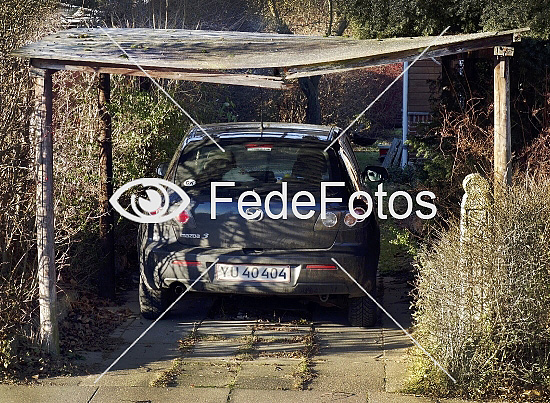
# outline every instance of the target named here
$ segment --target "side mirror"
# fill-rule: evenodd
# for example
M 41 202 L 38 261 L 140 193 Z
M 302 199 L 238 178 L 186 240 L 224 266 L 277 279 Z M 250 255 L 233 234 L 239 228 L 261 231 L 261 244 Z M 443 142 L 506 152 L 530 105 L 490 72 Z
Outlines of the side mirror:
M 364 182 L 372 182 L 376 183 L 385 181 L 389 178 L 389 174 L 385 167 L 378 166 L 367 166 L 364 170 L 361 177 Z
M 162 163 L 161 163 L 157 166 L 157 170 L 156 171 L 158 176 L 162 178 L 166 175 L 169 165 L 169 163 L 168 162 L 164 162 Z

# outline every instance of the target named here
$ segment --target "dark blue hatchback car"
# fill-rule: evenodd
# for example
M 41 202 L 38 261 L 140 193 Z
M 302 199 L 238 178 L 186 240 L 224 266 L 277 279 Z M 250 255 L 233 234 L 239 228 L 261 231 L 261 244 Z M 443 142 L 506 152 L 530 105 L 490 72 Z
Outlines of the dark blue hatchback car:
M 376 321 L 376 306 L 330 258 L 336 259 L 373 297 L 376 292 L 376 277 L 380 246 L 379 228 L 373 213 L 364 219 L 357 219 L 349 212 L 348 199 L 357 190 L 368 191 L 365 181 L 381 179 L 385 172 L 380 167 L 368 167 L 362 175 L 348 138 L 345 134 L 331 148 L 325 149 L 339 133 L 339 128 L 301 124 L 276 123 L 233 123 L 208 125 L 202 127 L 223 148 L 224 152 L 197 128 L 193 128 L 183 140 L 170 164 L 160 173 L 187 193 L 192 202 L 175 219 L 159 224 L 141 224 L 139 234 L 140 274 L 140 302 L 142 315 L 147 318 L 155 318 L 162 313 L 177 294 L 188 287 L 215 262 L 209 271 L 191 288 L 194 292 L 306 296 L 345 296 L 349 307 L 349 321 L 356 326 L 372 326 Z M 353 203 L 354 211 L 360 213 L 368 210 L 363 199 L 357 198 Z M 175 207 L 177 199 L 171 201 Z

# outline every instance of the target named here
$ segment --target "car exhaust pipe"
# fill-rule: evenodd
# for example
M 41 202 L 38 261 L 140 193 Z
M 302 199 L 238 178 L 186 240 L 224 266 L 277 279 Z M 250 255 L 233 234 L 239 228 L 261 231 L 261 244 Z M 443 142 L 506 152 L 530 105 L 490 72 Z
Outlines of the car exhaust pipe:
M 179 284 L 174 287 L 174 291 L 177 296 L 181 295 L 185 290 L 183 286 Z
M 328 300 L 330 296 L 331 295 L 328 294 L 324 295 L 319 295 L 320 300 L 322 303 L 326 303 Z

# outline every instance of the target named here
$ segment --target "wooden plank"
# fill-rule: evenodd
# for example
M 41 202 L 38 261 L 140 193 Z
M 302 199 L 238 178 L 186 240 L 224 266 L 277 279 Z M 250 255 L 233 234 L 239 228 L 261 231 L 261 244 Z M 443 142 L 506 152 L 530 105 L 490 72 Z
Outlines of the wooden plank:
M 400 143 L 402 142 L 401 139 L 395 138 L 394 138 L 390 147 L 386 155 L 382 164 L 383 167 L 388 168 L 393 165 L 392 164 L 394 159 L 395 159 L 398 148 Z
M 398 167 L 400 166 L 400 162 L 402 158 L 404 144 L 403 141 L 400 141 L 399 145 L 397 148 L 397 150 L 394 159 L 391 166 Z
M 510 108 L 509 56 L 495 56 L 494 75 L 494 163 L 495 197 L 507 186 L 511 184 L 511 131 Z
M 418 81 L 411 83 L 409 80 L 409 86 L 410 92 L 414 94 L 418 94 L 423 93 L 430 94 L 432 93 L 431 89 L 432 83 L 425 81 L 418 82 Z
M 151 77 L 189 81 L 214 83 L 219 84 L 237 85 L 276 89 L 286 89 L 291 88 L 294 86 L 284 81 L 281 77 L 250 74 L 229 73 L 212 71 L 188 71 L 175 69 L 143 67 L 144 69 Z M 122 75 L 146 77 L 146 74 L 138 68 L 103 65 L 96 63 L 75 64 L 56 60 L 50 60 L 32 59 L 32 65 L 39 68 L 51 68 L 59 70 L 68 70 L 92 73 L 118 74 Z
M 410 70 L 413 71 L 417 69 L 426 70 L 434 70 L 441 69 L 441 66 L 433 61 L 433 59 L 423 59 L 416 62 Z
M 433 109 L 428 99 L 427 101 L 423 101 L 409 102 L 409 108 L 411 111 L 418 112 L 429 112 L 433 110 Z
M 343 38 L 205 31 L 137 29 L 106 29 L 113 40 L 130 54 L 131 60 L 99 29 L 88 28 L 63 31 L 52 34 L 39 41 L 12 52 L 17 56 L 37 59 L 71 61 L 79 65 L 88 63 L 109 64 L 115 67 L 133 67 L 136 60 L 141 66 L 189 70 L 230 70 L 268 68 L 280 68 L 287 79 L 323 74 L 414 59 L 427 45 L 434 44 L 427 54 L 426 58 L 466 52 L 489 47 L 509 45 L 513 41 L 514 35 L 525 30 L 519 30 L 433 37 L 392 38 L 380 40 L 358 40 Z
M 433 93 L 431 89 L 430 85 L 426 84 L 426 85 L 419 87 L 421 86 L 412 86 L 412 87 L 409 92 L 409 100 L 414 100 L 415 98 L 416 97 L 420 99 L 429 98 Z
M 441 71 L 440 71 L 436 73 L 422 72 L 418 71 L 417 73 L 409 75 L 409 81 L 413 80 L 418 81 L 436 80 L 437 79 L 441 76 Z
M 435 79 L 409 79 L 409 86 L 423 86 L 430 85 L 439 78 L 437 76 L 433 78 Z
M 59 337 L 57 317 L 56 278 L 55 266 L 53 190 L 53 163 L 52 102 L 52 70 L 31 69 L 31 73 L 34 83 L 34 93 L 35 97 L 34 110 L 31 120 L 31 126 L 36 142 L 36 161 L 37 165 L 36 182 L 36 220 L 38 272 L 40 323 L 40 339 L 45 350 L 53 355 L 59 355 Z
M 416 38 L 419 42 L 415 47 L 397 51 L 380 53 L 374 55 L 364 56 L 359 58 L 333 61 L 329 63 L 323 63 L 291 67 L 286 70 L 286 79 L 296 78 L 308 75 L 314 75 L 334 73 L 378 65 L 396 63 L 406 61 L 412 62 L 431 42 L 427 42 L 423 43 L 420 38 Z M 510 34 L 491 37 L 484 37 L 480 39 L 473 39 L 462 42 L 454 43 L 437 44 L 431 47 L 425 54 L 424 58 L 439 57 L 468 52 L 495 46 L 504 45 L 508 45 L 512 42 L 514 35 Z
M 109 113 L 108 108 L 110 101 L 110 74 L 101 73 L 99 76 L 98 95 L 99 125 L 99 135 L 100 151 L 99 160 L 100 182 L 99 211 L 99 235 L 102 254 L 101 258 L 100 273 L 99 290 L 102 297 L 114 300 L 115 296 L 115 259 L 114 236 L 114 220 L 113 209 L 109 204 L 109 200 L 113 193 L 113 180 L 112 143 L 112 134 L 111 117 Z
M 417 63 L 421 62 L 421 60 L 419 60 L 409 71 L 409 75 L 413 75 L 414 76 L 417 74 L 433 74 L 437 75 L 441 73 L 441 67 L 439 66 L 417 66 Z
M 417 64 L 413 65 L 413 67 L 409 71 L 410 74 L 415 75 L 421 73 L 436 74 L 440 74 L 442 70 L 442 66 L 438 65 L 432 63 L 431 65 L 427 66 L 417 66 Z M 416 63 L 419 63 L 423 60 L 420 60 Z
M 427 73 L 422 73 L 418 72 L 413 75 L 410 75 L 409 78 L 409 83 L 411 79 L 412 80 L 433 80 L 438 79 L 441 75 L 441 73 L 437 74 Z
M 427 112 L 432 110 L 432 106 L 430 102 L 430 98 L 426 97 L 425 99 L 419 100 L 409 101 L 409 109 L 410 111 L 419 112 Z
M 427 92 L 409 92 L 409 98 L 408 96 L 409 102 L 423 102 L 424 100 L 429 101 L 429 98 L 434 94 L 430 91 L 425 91 Z
M 415 112 L 425 113 L 429 113 L 433 112 L 431 105 L 427 103 L 417 104 L 410 104 L 409 102 L 409 110 Z M 410 132 L 414 131 L 410 128 Z
M 411 92 L 416 93 L 432 93 L 434 89 L 435 90 L 438 90 L 437 86 L 433 86 L 437 83 L 434 81 L 418 81 L 411 83 L 409 80 L 409 85 L 411 89 Z
M 322 48 L 334 51 L 346 44 L 357 45 L 356 41 L 342 38 L 334 39 L 319 37 L 309 37 L 294 35 L 260 34 L 229 32 L 178 30 L 106 29 L 112 40 L 99 29 L 72 29 L 47 36 L 43 40 L 26 46 L 14 53 L 14 55 L 31 58 L 70 60 L 78 62 L 105 62 L 125 66 L 132 65 L 133 61 L 127 58 L 113 41 L 118 44 L 134 59 L 140 64 L 161 67 L 203 69 L 237 69 L 282 67 L 287 64 L 289 54 L 297 54 L 305 48 Z M 316 55 L 315 60 L 323 60 L 322 55 Z

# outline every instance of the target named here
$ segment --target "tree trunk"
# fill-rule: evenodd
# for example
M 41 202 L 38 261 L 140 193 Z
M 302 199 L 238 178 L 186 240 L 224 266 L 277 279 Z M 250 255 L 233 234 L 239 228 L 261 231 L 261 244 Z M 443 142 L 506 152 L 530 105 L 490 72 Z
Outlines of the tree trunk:
M 307 98 L 306 123 L 313 124 L 321 124 L 321 111 L 319 99 L 319 89 L 318 89 L 321 76 L 313 76 L 309 77 L 303 77 L 298 79 L 301 90 L 303 91 Z
M 318 86 L 321 76 L 313 76 L 311 77 L 303 77 L 298 79 L 300 88 L 304 93 L 307 99 L 306 116 L 306 123 L 315 124 L 321 124 L 321 115 Z M 280 16 L 275 0 L 268 0 L 268 4 L 273 17 L 275 20 L 277 27 L 277 32 L 281 34 L 292 34 L 292 32 Z
M 327 0 L 328 4 L 328 10 L 329 18 L 328 25 L 327 29 L 326 36 L 330 36 L 332 35 L 333 15 L 333 0 Z
M 112 138 L 111 117 L 108 111 L 107 107 L 110 101 L 110 74 L 100 74 L 99 81 L 99 97 L 98 102 L 100 122 L 100 131 L 99 135 L 100 149 L 100 154 L 99 158 L 101 189 L 99 204 L 100 210 L 100 239 L 102 258 L 100 270 L 99 287 L 100 296 L 114 300 L 115 294 L 115 265 L 114 232 L 113 234 L 114 222 L 113 211 L 109 204 L 109 200 L 113 193 L 112 174 Z
M 343 17 L 339 22 L 334 35 L 337 36 L 342 36 L 347 27 L 348 27 L 349 23 L 345 17 Z
M 280 34 L 292 34 L 292 32 L 287 25 L 282 19 L 280 16 L 277 5 L 275 1 L 276 0 L 268 0 L 268 5 L 271 13 L 275 21 L 276 27 L 276 32 Z
M 37 195 L 36 202 L 36 216 L 38 271 L 40 322 L 40 337 L 42 344 L 46 351 L 53 355 L 59 355 L 59 337 L 57 315 L 55 258 L 54 242 L 55 240 L 54 227 L 53 192 L 53 148 L 52 115 L 53 111 L 52 78 L 53 70 L 33 69 L 32 73 L 34 81 L 35 97 L 34 112 L 31 123 L 36 139 L 36 163 L 37 167 L 36 188 Z

